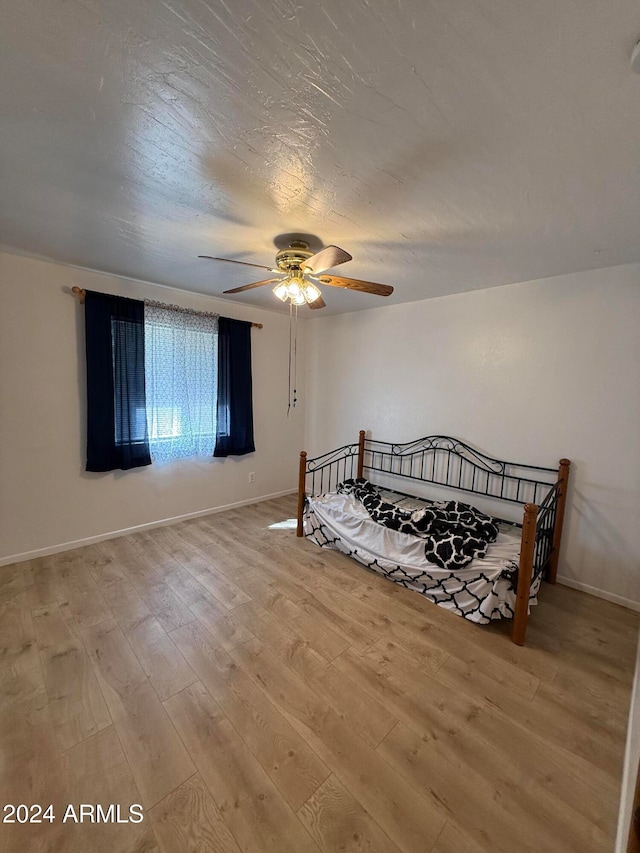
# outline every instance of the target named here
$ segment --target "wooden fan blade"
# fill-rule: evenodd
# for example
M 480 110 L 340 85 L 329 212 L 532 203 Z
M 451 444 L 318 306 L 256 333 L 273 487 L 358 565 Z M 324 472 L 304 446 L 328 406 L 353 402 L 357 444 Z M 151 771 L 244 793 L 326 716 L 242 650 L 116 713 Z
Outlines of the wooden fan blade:
M 323 271 L 334 267 L 352 259 L 351 255 L 339 247 L 331 245 L 326 247 L 316 254 L 306 260 L 303 264 L 303 268 L 315 274 L 318 274 Z
M 197 258 L 207 259 L 226 262 L 231 263 L 273 271 L 274 271 L 271 267 L 245 262 L 229 259 L 210 256 L 201 255 Z
M 264 280 L 231 289 L 223 292 L 225 294 L 232 294 L 242 292 L 247 290 L 274 283 L 281 281 L 282 279 L 274 278 L 272 279 Z
M 392 294 L 394 289 L 392 286 L 348 278 L 333 276 L 323 276 L 318 279 L 322 284 L 355 290 L 381 296 L 388 296 Z
M 316 300 L 312 302 L 308 304 L 311 309 L 318 309 L 325 308 L 326 304 L 320 295 Z

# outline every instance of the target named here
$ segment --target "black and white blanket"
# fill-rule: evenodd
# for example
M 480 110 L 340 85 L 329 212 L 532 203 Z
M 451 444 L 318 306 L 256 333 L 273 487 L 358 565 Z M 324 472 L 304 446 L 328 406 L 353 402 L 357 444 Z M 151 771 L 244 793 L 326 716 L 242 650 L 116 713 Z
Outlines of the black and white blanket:
M 363 478 L 345 480 L 338 488 L 338 493 L 351 494 L 359 500 L 373 520 L 393 530 L 419 537 L 425 541 L 425 559 L 441 568 L 452 570 L 466 567 L 475 559 L 484 558 L 490 543 L 495 542 L 499 529 L 496 521 L 470 505 L 457 501 L 430 502 L 419 509 L 410 510 L 386 499 L 379 488 Z

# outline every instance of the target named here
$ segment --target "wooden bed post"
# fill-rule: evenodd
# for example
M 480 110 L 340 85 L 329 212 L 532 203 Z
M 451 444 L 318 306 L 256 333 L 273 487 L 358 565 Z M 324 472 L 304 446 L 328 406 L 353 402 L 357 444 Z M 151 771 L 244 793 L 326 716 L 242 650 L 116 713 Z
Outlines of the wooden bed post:
M 358 479 L 363 477 L 364 457 L 365 430 L 360 430 L 359 433 L 358 452 L 357 475 Z
M 515 644 L 524 645 L 528 614 L 530 589 L 533 569 L 533 561 L 538 507 L 534 504 L 525 504 L 522 531 L 522 541 L 519 565 L 515 612 L 512 629 L 512 640 Z
M 556 583 L 559 554 L 561 543 L 569 476 L 571 461 L 563 457 L 559 463 L 559 473 L 558 480 L 559 486 L 551 557 L 549 564 L 548 576 L 547 581 L 553 584 Z
M 306 451 L 300 451 L 299 470 L 298 495 L 297 520 L 297 526 L 296 533 L 297 537 L 303 537 L 303 517 L 305 497 L 306 463 L 307 455 Z

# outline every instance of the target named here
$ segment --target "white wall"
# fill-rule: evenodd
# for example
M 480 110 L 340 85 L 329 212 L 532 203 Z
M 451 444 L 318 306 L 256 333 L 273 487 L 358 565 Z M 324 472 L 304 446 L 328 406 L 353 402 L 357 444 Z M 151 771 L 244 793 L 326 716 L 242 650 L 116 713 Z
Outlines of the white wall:
M 564 455 L 574 462 L 565 538 L 559 571 L 565 578 L 624 601 L 640 602 L 640 332 L 640 264 L 570 275 L 314 320 L 308 330 L 308 408 L 307 451 L 312 455 L 355 440 L 361 427 L 380 440 L 402 441 L 439 433 L 457 436 L 496 457 L 551 467 Z
M 8 562 L 8 558 L 123 529 L 294 489 L 297 482 L 297 451 L 302 447 L 304 430 L 304 322 L 301 322 L 301 375 L 299 385 L 301 405 L 287 419 L 288 316 L 94 272 L 0 252 L 0 562 Z M 84 472 L 85 425 L 84 314 L 68 291 L 75 286 L 139 298 L 150 298 L 264 323 L 264 329 L 252 331 L 255 436 L 256 452 L 243 458 L 187 460 L 130 471 L 99 474 Z M 255 485 L 248 484 L 248 472 L 256 472 Z

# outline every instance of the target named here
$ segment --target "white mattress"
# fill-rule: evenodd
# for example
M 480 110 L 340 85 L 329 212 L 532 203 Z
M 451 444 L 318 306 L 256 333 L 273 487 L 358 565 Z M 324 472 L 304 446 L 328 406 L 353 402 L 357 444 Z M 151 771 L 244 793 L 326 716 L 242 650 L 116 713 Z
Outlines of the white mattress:
M 362 503 L 350 494 L 329 493 L 325 495 L 308 498 L 304 519 L 304 534 L 321 547 L 333 548 L 351 556 L 369 568 L 406 587 L 418 591 L 432 601 L 472 621 L 485 623 L 493 619 L 512 617 L 515 606 L 515 594 L 510 579 L 502 576 L 503 570 L 517 567 L 521 540 L 521 529 L 502 524 L 497 540 L 489 546 L 486 558 L 473 560 L 467 567 L 453 571 L 443 569 L 427 561 L 424 555 L 424 540 L 393 530 L 375 522 L 368 514 Z M 537 593 L 540 583 L 539 577 L 531 589 L 530 605 L 537 603 Z

